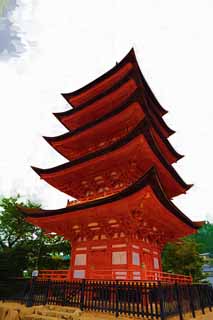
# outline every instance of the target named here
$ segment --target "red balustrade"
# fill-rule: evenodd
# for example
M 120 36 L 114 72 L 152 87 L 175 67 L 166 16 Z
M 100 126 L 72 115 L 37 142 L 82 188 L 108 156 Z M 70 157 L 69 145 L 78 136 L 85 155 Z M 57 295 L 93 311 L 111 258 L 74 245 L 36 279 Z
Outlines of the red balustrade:
M 40 270 L 39 272 L 38 279 L 42 279 L 46 280 L 48 279 L 56 281 L 69 281 L 70 277 L 70 270 Z
M 174 282 L 181 283 L 192 283 L 192 278 L 193 277 L 180 274 L 176 274 L 165 272 L 156 271 L 152 270 L 146 270 L 148 271 L 144 271 L 145 277 L 146 280 L 151 281 L 161 281 L 171 283 L 176 283 Z
M 130 280 L 153 281 L 160 281 L 170 283 L 192 283 L 192 277 L 180 274 L 175 274 L 171 273 L 152 270 L 146 270 L 140 271 L 121 269 L 117 269 L 115 270 L 108 270 L 108 272 L 105 270 L 92 270 L 88 278 L 88 279 L 109 280 Z M 72 270 L 40 270 L 38 278 L 41 279 L 48 279 L 58 281 L 68 281 L 72 280 Z M 104 273 L 104 278 L 103 276 Z

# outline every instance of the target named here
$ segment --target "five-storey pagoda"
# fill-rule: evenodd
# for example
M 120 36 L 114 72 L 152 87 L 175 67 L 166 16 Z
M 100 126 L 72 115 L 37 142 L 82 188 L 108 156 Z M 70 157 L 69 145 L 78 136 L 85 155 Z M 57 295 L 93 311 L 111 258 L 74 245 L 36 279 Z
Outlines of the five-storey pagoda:
M 46 141 L 69 161 L 59 166 L 47 169 L 33 168 L 40 177 L 59 190 L 75 198 L 75 201 L 68 201 L 67 207 L 55 210 L 30 209 L 20 208 L 27 216 L 27 221 L 39 226 L 47 232 L 54 232 L 71 241 L 72 251 L 69 279 L 85 278 L 90 279 L 127 279 L 134 280 L 149 279 L 150 274 L 158 274 L 162 271 L 161 264 L 161 252 L 164 245 L 169 241 L 174 241 L 179 238 L 196 232 L 201 223 L 192 221 L 186 216 L 171 202 L 171 198 L 186 192 L 192 186 L 185 183 L 171 165 L 182 157 L 176 152 L 167 139 L 174 131 L 167 126 L 162 117 L 166 112 L 156 99 L 140 71 L 133 48 L 122 61 L 109 71 L 84 87 L 74 92 L 62 95 L 73 108 L 65 112 L 55 114 L 56 118 L 68 129 L 68 133 L 55 137 L 45 137 Z

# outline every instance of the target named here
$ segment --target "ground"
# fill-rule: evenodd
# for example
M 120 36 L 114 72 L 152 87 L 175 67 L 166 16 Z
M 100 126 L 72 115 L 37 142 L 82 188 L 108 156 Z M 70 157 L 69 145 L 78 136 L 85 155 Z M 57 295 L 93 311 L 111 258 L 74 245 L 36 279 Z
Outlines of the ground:
M 45 308 L 45 306 L 40 306 L 29 308 L 17 303 L 4 303 L 0 302 L 0 320 L 56 320 L 60 319 L 75 320 L 116 320 L 115 315 L 110 314 L 106 313 L 94 312 L 82 312 L 77 308 L 54 306 L 49 306 Z M 200 311 L 196 311 L 196 320 L 213 320 L 213 313 L 206 310 L 206 314 L 202 315 Z M 116 319 L 121 319 L 125 320 L 130 319 L 140 319 L 135 317 L 129 317 L 121 316 Z M 186 315 L 183 320 L 191 320 L 193 319 L 190 315 Z M 171 317 L 167 320 L 179 320 L 179 317 Z

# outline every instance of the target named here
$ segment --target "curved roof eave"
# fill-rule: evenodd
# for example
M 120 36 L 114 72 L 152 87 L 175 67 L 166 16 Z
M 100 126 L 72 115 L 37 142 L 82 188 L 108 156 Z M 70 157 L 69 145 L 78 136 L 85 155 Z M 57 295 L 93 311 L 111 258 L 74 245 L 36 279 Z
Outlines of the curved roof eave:
M 59 209 L 49 210 L 38 209 L 26 208 L 18 205 L 18 209 L 27 217 L 38 218 L 43 218 L 70 213 L 77 211 L 84 210 L 120 200 L 133 194 L 139 191 L 145 187 L 149 185 L 152 189 L 158 200 L 174 215 L 183 222 L 189 226 L 194 229 L 198 229 L 202 224 L 202 222 L 193 222 L 174 205 L 167 197 L 161 185 L 156 169 L 152 167 L 139 179 L 132 185 L 121 191 L 116 194 L 111 195 L 107 197 L 89 201 L 84 203 L 77 203 L 72 206 Z
M 159 111 L 160 116 L 161 116 L 165 115 L 168 111 L 163 108 L 158 101 L 148 84 L 140 69 L 135 53 L 134 48 L 132 48 L 124 58 L 112 68 L 99 77 L 92 81 L 86 85 L 72 92 L 68 93 L 62 93 L 61 95 L 65 98 L 68 103 L 70 103 L 69 99 L 78 95 L 87 90 L 91 88 L 102 81 L 106 79 L 121 68 L 123 66 L 129 62 L 133 64 L 139 72 L 141 81 L 145 88 L 150 98 L 155 104 L 157 107 Z M 73 107 L 75 108 L 74 104 Z
M 92 99 L 89 101 L 76 108 L 69 109 L 65 111 L 53 113 L 53 114 L 60 122 L 62 118 L 63 118 L 79 112 L 84 109 L 88 106 L 94 103 L 100 99 L 115 91 L 118 89 L 129 80 L 131 79 L 131 75 L 133 74 L 133 70 L 131 70 L 127 72 L 127 73 L 124 77 L 114 84 L 114 85 L 94 99 Z
M 134 48 L 131 48 L 130 50 L 122 60 L 109 70 L 97 78 L 80 88 L 69 93 L 62 93 L 62 96 L 67 98 L 69 95 L 69 98 L 76 96 L 80 94 L 84 91 L 89 89 L 96 85 L 98 83 L 104 80 L 117 71 L 128 62 L 132 60 L 131 57 L 133 56 Z
M 47 169 L 43 169 L 31 166 L 32 168 L 39 176 L 43 175 L 52 174 L 71 168 L 75 166 L 104 155 L 109 153 L 115 150 L 117 150 L 131 141 L 139 135 L 142 134 L 145 136 L 146 140 L 153 152 L 162 164 L 169 172 L 173 177 L 182 187 L 186 192 L 193 185 L 189 184 L 186 184 L 175 170 L 166 160 L 161 153 L 156 143 L 155 142 L 154 138 L 149 131 L 150 123 L 148 119 L 144 118 L 128 135 L 111 145 L 105 148 L 92 153 L 75 160 L 68 162 L 58 166 Z
M 94 103 L 100 99 L 104 98 L 107 95 L 103 94 L 101 96 L 94 100 L 88 103 L 82 105 L 77 108 L 70 109 L 63 112 L 53 113 L 54 116 L 69 130 L 71 129 L 64 123 L 63 118 L 70 117 L 71 117 L 76 114 L 90 106 Z M 145 94 L 142 90 L 141 94 L 140 94 L 144 101 L 146 101 L 147 108 L 151 111 L 148 112 L 152 112 L 163 129 L 166 133 L 166 137 L 168 137 L 175 133 L 175 131 L 168 126 L 164 120 L 160 117 L 158 113 L 149 102 L 149 101 L 145 95 Z M 130 70 L 126 75 L 126 76 L 119 81 L 107 91 L 107 94 L 113 93 L 123 85 L 130 80 L 134 80 L 138 88 L 135 90 L 139 90 L 141 85 L 139 77 L 134 71 Z
M 105 121 L 120 113 L 126 109 L 132 104 L 136 102 L 140 104 L 141 108 L 145 111 L 146 117 L 150 121 L 152 126 L 156 131 L 168 149 L 174 156 L 177 160 L 176 161 L 182 158 L 183 156 L 178 153 L 164 136 L 161 132 L 161 131 L 153 120 L 148 112 L 148 109 L 142 100 L 140 89 L 139 88 L 135 90 L 135 91 L 120 107 L 106 114 L 102 117 L 77 129 L 73 131 L 68 131 L 68 132 L 58 136 L 54 137 L 48 137 L 44 136 L 43 138 L 53 147 L 54 147 L 54 142 L 61 141 L 65 140 L 63 139 L 68 139 L 74 136 L 79 134 L 84 131 L 88 130 Z

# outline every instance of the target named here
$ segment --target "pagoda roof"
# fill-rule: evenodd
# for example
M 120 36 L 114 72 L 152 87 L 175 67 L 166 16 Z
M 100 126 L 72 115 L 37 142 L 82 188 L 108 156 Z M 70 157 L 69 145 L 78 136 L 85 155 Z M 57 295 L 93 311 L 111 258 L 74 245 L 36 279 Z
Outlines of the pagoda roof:
M 106 146 L 112 144 L 130 131 L 132 129 L 146 116 L 149 120 L 153 129 L 153 133 L 163 154 L 169 163 L 172 163 L 183 157 L 176 152 L 170 143 L 161 132 L 156 123 L 149 114 L 148 109 L 142 98 L 140 89 L 138 88 L 126 101 L 122 106 L 106 114 L 100 118 L 73 131 L 70 131 L 62 135 L 54 137 L 44 137 L 47 142 L 60 153 L 69 160 L 73 160 Z
M 127 183 L 131 183 L 137 179 L 147 170 L 154 165 L 157 169 L 163 186 L 169 198 L 176 196 L 188 190 L 191 186 L 186 184 L 181 178 L 170 164 L 166 160 L 161 153 L 150 130 L 150 122 L 145 118 L 142 122 L 126 136 L 108 147 L 87 155 L 79 159 L 74 160 L 52 168 L 47 169 L 43 169 L 32 167 L 35 171 L 38 174 L 50 184 L 63 192 L 68 194 L 78 199 L 83 199 L 86 195 L 84 190 L 89 189 L 91 191 L 94 187 L 94 180 L 103 175 L 108 176 L 117 168 L 120 173 L 120 184 L 122 188 Z M 111 193 L 113 189 L 111 181 L 107 181 L 110 187 L 105 186 Z M 90 179 L 88 189 L 84 181 Z M 98 192 L 105 194 L 109 191 L 103 190 Z M 127 168 L 132 164 L 133 168 Z M 82 184 L 84 182 L 86 187 L 84 188 Z M 128 172 L 130 173 L 128 177 Z
M 57 119 L 69 130 L 76 130 L 76 129 L 94 121 L 100 118 L 104 115 L 112 111 L 126 103 L 130 96 L 135 92 L 137 88 L 140 88 L 140 95 L 144 105 L 146 104 L 148 111 L 150 115 L 156 123 L 164 136 L 168 137 L 174 133 L 175 131 L 171 129 L 159 115 L 149 102 L 145 95 L 145 91 L 141 89 L 140 84 L 138 78 L 135 74 L 131 74 L 125 78 L 115 85 L 107 95 L 103 95 L 102 97 L 97 99 L 88 105 L 84 105 L 75 109 L 71 109 L 61 113 L 54 113 Z
M 111 69 L 93 81 L 79 89 L 74 91 L 70 93 L 62 94 L 63 97 L 75 108 L 79 107 L 98 97 L 108 90 L 117 82 L 127 75 L 129 71 L 133 71 L 134 73 L 139 75 L 140 81 L 141 86 L 145 89 L 146 94 L 150 102 L 153 106 L 157 113 L 161 116 L 168 112 L 160 105 L 145 79 L 141 71 L 135 55 L 133 47 L 128 54 L 118 63 Z
M 48 210 L 27 208 L 19 206 L 19 210 L 26 216 L 28 221 L 39 226 L 49 232 L 55 232 L 71 239 L 71 232 L 75 232 L 76 225 L 84 225 L 96 221 L 104 223 L 106 219 L 114 218 L 118 220 L 124 218 L 135 226 L 139 230 L 143 228 L 147 223 L 168 235 L 171 239 L 166 239 L 166 241 L 185 236 L 192 233 L 201 226 L 204 222 L 193 222 L 176 207 L 167 197 L 160 182 L 160 179 L 155 168 L 151 168 L 138 180 L 132 185 L 121 191 L 116 194 L 107 197 L 81 203 L 77 203 L 71 206 L 65 208 L 53 210 Z

